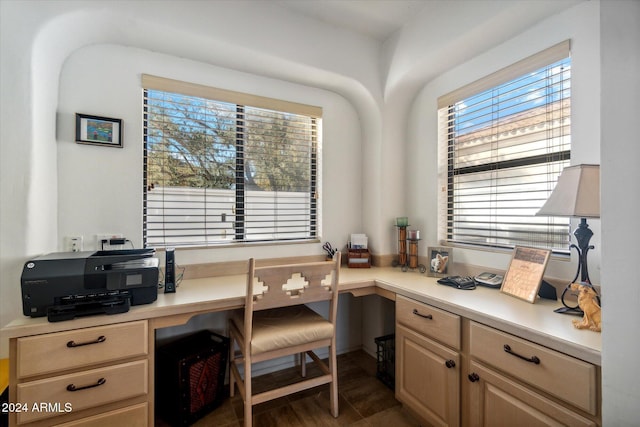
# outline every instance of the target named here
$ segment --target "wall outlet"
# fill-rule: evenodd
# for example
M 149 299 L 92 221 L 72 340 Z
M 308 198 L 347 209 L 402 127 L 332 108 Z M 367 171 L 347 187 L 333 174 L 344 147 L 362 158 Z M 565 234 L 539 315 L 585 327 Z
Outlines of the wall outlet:
M 110 245 L 108 240 L 113 239 L 124 238 L 124 235 L 120 233 L 104 233 L 102 234 L 96 234 L 96 248 L 99 250 L 119 249 L 123 249 L 125 245 Z
M 83 236 L 79 235 L 80 236 L 69 236 L 65 237 L 65 251 L 70 252 L 79 252 L 83 250 Z

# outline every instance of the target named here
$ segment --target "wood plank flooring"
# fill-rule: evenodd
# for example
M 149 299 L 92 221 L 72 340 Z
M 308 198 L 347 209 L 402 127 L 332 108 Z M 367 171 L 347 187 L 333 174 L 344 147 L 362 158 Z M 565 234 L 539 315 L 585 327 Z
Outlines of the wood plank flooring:
M 329 385 L 321 386 L 259 405 L 255 406 L 253 411 L 254 427 L 320 426 L 355 426 L 359 427 L 372 426 L 389 427 L 416 426 L 420 425 L 401 405 L 394 397 L 394 392 L 376 378 L 376 360 L 360 350 L 338 356 L 339 388 L 339 404 L 340 416 L 334 419 L 329 410 Z M 239 427 L 243 425 L 243 403 L 238 392 L 235 397 L 225 399 L 221 406 L 196 422 L 193 426 Z M 254 388 L 258 390 L 289 382 L 292 377 L 299 375 L 299 369 L 292 368 L 260 376 L 254 380 Z M 308 365 L 308 376 L 314 375 L 314 365 L 311 361 Z M 161 420 L 157 420 L 156 427 L 167 426 Z

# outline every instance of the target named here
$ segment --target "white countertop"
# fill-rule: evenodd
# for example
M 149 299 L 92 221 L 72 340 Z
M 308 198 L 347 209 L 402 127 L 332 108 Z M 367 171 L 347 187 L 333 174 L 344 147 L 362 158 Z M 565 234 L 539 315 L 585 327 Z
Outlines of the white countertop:
M 570 315 L 554 313 L 553 310 L 562 306 L 560 301 L 543 300 L 539 298 L 532 304 L 503 293 L 496 289 L 478 287 L 474 290 L 461 290 L 437 284 L 437 279 L 415 271 L 402 272 L 399 268 L 384 268 L 356 269 L 342 268 L 340 282 L 342 286 L 347 287 L 351 284 L 372 280 L 379 287 L 460 315 L 467 318 L 509 333 L 597 365 L 601 365 L 601 333 L 576 329 L 571 321 L 580 317 Z
M 374 285 L 378 287 L 443 309 L 597 365 L 601 365 L 601 334 L 587 330 L 577 330 L 571 322 L 576 316 L 557 314 L 552 311 L 561 306 L 561 302 L 537 299 L 533 304 L 502 293 L 498 290 L 480 287 L 471 291 L 459 290 L 437 284 L 437 279 L 415 271 L 402 272 L 399 268 L 364 268 L 352 269 L 343 266 L 340 273 L 340 288 L 342 292 Z M 235 275 L 183 280 L 174 294 L 159 293 L 156 301 L 150 304 L 131 307 L 130 312 L 114 315 L 101 315 L 85 317 L 67 321 L 51 323 L 45 318 L 31 318 L 22 316 L 9 323 L 1 332 L 3 346 L 8 338 L 40 334 L 135 320 L 158 318 L 176 315 L 233 309 L 243 306 L 246 286 L 246 275 Z

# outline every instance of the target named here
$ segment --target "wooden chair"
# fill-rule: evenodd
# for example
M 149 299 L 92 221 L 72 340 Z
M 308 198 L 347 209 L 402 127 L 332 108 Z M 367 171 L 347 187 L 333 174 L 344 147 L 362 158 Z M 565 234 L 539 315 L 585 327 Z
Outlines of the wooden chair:
M 340 256 L 339 251 L 332 261 L 262 267 L 255 267 L 255 259 L 250 259 L 244 312 L 240 311 L 231 316 L 230 323 L 230 395 L 234 396 L 236 383 L 244 402 L 244 426 L 252 426 L 252 406 L 323 384 L 330 383 L 330 410 L 333 417 L 338 417 L 338 396 L 336 350 L 336 326 Z M 296 383 L 255 394 L 252 389 L 252 364 L 266 360 L 300 354 L 302 380 Z M 329 314 L 327 320 L 305 305 L 306 303 L 329 300 Z M 306 378 L 306 354 L 321 368 L 322 376 Z M 329 352 L 328 366 L 312 350 L 328 346 Z M 290 282 L 305 282 L 295 288 Z M 244 368 L 244 378 L 240 375 L 239 366 Z

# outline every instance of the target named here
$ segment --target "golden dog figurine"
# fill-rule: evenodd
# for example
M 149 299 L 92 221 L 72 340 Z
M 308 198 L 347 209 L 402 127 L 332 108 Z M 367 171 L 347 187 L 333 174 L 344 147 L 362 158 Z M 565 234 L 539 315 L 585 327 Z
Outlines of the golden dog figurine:
M 578 304 L 584 315 L 582 320 L 573 320 L 573 325 L 579 329 L 585 329 L 587 328 L 593 331 L 600 332 L 601 330 L 601 310 L 595 290 L 590 286 L 577 283 L 572 283 L 570 287 L 571 290 L 578 291 Z

